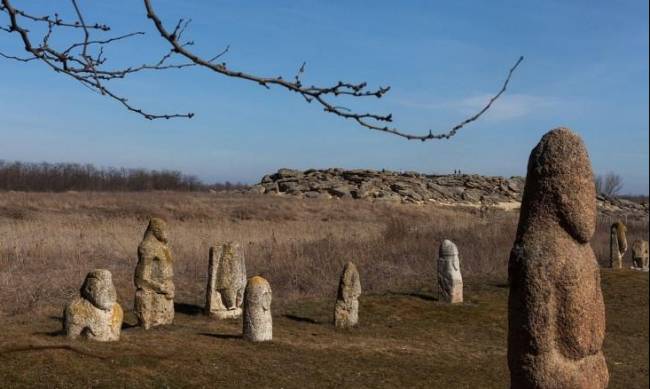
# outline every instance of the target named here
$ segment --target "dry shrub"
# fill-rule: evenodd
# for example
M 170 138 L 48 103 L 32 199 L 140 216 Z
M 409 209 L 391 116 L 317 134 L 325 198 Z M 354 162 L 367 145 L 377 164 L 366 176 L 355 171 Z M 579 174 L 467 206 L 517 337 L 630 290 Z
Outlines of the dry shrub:
M 277 299 L 288 299 L 309 296 L 335 296 L 339 274 L 345 262 L 354 261 L 359 267 L 364 291 L 369 293 L 429 291 L 434 288 L 437 251 L 442 239 L 451 239 L 459 246 L 464 277 L 506 278 L 508 256 L 516 230 L 517 213 L 498 211 L 482 212 L 477 209 L 446 208 L 348 200 L 301 200 L 278 197 L 164 192 L 129 193 L 68 193 L 46 194 L 13 192 L 0 194 L 0 314 L 9 315 L 22 311 L 63 304 L 76 293 L 87 272 L 95 268 L 106 268 L 112 272 L 121 303 L 128 309 L 133 305 L 133 272 L 136 262 L 136 250 L 150 216 L 164 216 L 169 223 L 178 301 L 202 306 L 205 292 L 208 248 L 227 239 L 241 242 L 246 254 L 249 275 L 260 274 L 269 279 Z M 599 259 L 606 264 L 609 241 L 609 220 L 601 220 L 593 244 Z M 628 239 L 647 238 L 648 223 L 629 221 Z M 22 208 L 28 217 L 15 217 Z
M 8 207 L 4 206 L 0 208 L 0 218 L 3 218 L 19 220 L 27 220 L 30 216 L 30 211 L 26 209 L 17 207 Z

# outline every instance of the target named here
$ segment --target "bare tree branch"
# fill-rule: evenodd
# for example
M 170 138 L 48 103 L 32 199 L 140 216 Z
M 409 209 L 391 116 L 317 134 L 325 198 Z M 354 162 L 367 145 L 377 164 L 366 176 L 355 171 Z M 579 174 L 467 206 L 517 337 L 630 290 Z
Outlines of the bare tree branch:
M 520 57 L 509 71 L 507 77 L 498 93 L 492 97 L 480 111 L 444 132 L 435 134 L 430 129 L 427 134 L 419 135 L 388 126 L 382 123 L 391 123 L 393 119 L 392 114 L 357 113 L 347 108 L 330 103 L 326 98 L 334 96 L 373 97 L 381 98 L 389 91 L 391 87 L 380 87 L 375 90 L 368 90 L 366 82 L 358 83 L 349 83 L 340 81 L 336 84 L 328 87 L 304 86 L 301 80 L 305 67 L 304 63 L 300 68 L 293 81 L 287 81 L 280 76 L 276 77 L 262 77 L 236 70 L 229 69 L 225 63 L 218 64 L 210 60 L 206 60 L 190 51 L 182 45 L 176 32 L 183 23 L 183 19 L 179 20 L 172 34 L 165 27 L 153 8 L 151 0 L 144 0 L 147 16 L 151 20 L 162 37 L 170 43 L 174 51 L 199 66 L 204 67 L 226 76 L 248 80 L 267 88 L 272 85 L 280 86 L 290 91 L 300 94 L 309 103 L 314 101 L 321 105 L 325 111 L 347 119 L 352 119 L 360 125 L 369 129 L 388 133 L 412 140 L 448 139 L 454 136 L 460 129 L 481 117 L 506 90 L 512 75 L 524 58 Z
M 58 14 L 43 16 L 35 16 L 14 7 L 10 0 L 0 0 L 0 13 L 5 13 L 9 19 L 8 27 L 1 26 L 0 31 L 18 34 L 24 47 L 29 56 L 23 57 L 0 52 L 0 57 L 21 62 L 41 61 L 56 72 L 64 74 L 74 79 L 93 91 L 113 99 L 130 111 L 137 113 L 148 119 L 192 118 L 193 114 L 154 114 L 146 111 L 129 103 L 127 98 L 119 95 L 107 87 L 107 82 L 116 79 L 122 79 L 131 74 L 145 70 L 154 70 L 177 69 L 196 65 L 192 63 L 169 64 L 165 62 L 174 54 L 173 50 L 166 54 L 156 63 L 116 69 L 104 69 L 107 59 L 104 54 L 104 48 L 111 43 L 143 35 L 143 32 L 134 32 L 103 39 L 92 39 L 91 31 L 106 32 L 110 31 L 110 27 L 104 24 L 87 24 L 80 9 L 77 0 L 70 0 L 78 20 L 71 22 L 62 20 Z M 83 33 L 82 41 L 72 43 L 62 49 L 53 47 L 48 43 L 56 28 L 80 29 Z M 36 45 L 29 30 L 22 22 L 45 24 L 48 30 Z
M 87 24 L 77 0 L 70 0 L 77 20 L 65 21 L 57 15 L 35 16 L 12 6 L 11 0 L 0 0 L 0 12 L 7 15 L 10 22 L 8 26 L 0 26 L 0 32 L 19 34 L 25 50 L 30 56 L 24 57 L 0 52 L 0 57 L 21 62 L 41 61 L 57 72 L 62 73 L 74 79 L 93 91 L 113 99 L 129 110 L 149 119 L 191 118 L 194 114 L 153 114 L 133 105 L 124 97 L 117 94 L 106 86 L 109 81 L 124 78 L 134 73 L 147 70 L 181 69 L 187 67 L 200 66 L 226 76 L 251 81 L 268 89 L 272 86 L 278 86 L 302 96 L 306 102 L 319 104 L 324 111 L 353 121 L 365 128 L 391 134 L 411 140 L 449 139 L 465 126 L 480 118 L 506 90 L 514 72 L 524 59 L 519 58 L 510 69 L 500 90 L 475 114 L 446 130 L 435 133 L 431 130 L 422 134 L 404 130 L 388 125 L 393 122 L 393 114 L 362 113 L 330 101 L 341 96 L 382 98 L 391 90 L 389 86 L 369 89 L 366 82 L 354 83 L 341 81 L 329 86 L 306 86 L 302 79 L 307 63 L 302 64 L 292 79 L 285 80 L 282 76 L 264 77 L 228 68 L 225 62 L 217 63 L 219 59 L 229 51 L 229 46 L 211 58 L 202 58 L 189 49 L 195 42 L 183 40 L 183 35 L 192 19 L 179 19 L 172 31 L 168 31 L 154 10 L 151 0 L 143 0 L 147 15 L 159 33 L 172 47 L 155 63 L 116 69 L 106 69 L 107 59 L 103 50 L 109 44 L 143 35 L 143 32 L 133 32 L 102 39 L 92 38 L 92 32 L 110 32 L 110 27 L 104 23 Z M 80 41 L 74 42 L 63 48 L 55 48 L 50 45 L 50 39 L 56 28 L 78 29 L 83 35 Z M 47 30 L 38 44 L 34 44 L 29 30 L 23 25 L 24 21 L 36 24 L 46 24 Z M 188 61 L 183 63 L 169 63 L 177 54 Z
M 610 171 L 608 174 L 595 176 L 595 185 L 597 193 L 604 195 L 608 197 L 615 197 L 619 195 L 623 187 L 623 180 L 621 176 Z

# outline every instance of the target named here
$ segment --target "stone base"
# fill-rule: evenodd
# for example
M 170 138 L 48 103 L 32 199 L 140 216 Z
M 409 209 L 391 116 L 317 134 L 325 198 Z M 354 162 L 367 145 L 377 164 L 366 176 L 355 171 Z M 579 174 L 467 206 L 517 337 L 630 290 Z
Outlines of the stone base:
M 463 291 L 462 286 L 456 287 L 450 291 L 440 290 L 439 299 L 441 302 L 448 303 L 452 304 L 463 303 Z
M 650 269 L 648 268 L 641 268 L 633 266 L 631 266 L 630 269 L 632 270 L 644 272 L 649 272 Z
M 213 317 L 222 320 L 232 319 L 236 319 L 240 317 L 242 314 L 242 309 L 240 308 L 235 308 L 237 309 L 227 310 L 221 310 L 211 311 L 209 314 L 210 317 Z

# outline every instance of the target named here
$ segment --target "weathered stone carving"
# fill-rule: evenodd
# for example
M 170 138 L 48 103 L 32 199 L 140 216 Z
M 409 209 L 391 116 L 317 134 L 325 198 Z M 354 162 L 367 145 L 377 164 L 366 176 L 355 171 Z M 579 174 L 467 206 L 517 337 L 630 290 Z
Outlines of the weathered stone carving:
M 625 225 L 621 222 L 616 222 L 612 224 L 610 234 L 610 267 L 616 269 L 621 269 L 623 265 L 623 257 L 627 250 L 626 229 Z
M 242 313 L 241 305 L 242 306 L 244 290 L 246 285 L 246 269 L 244 256 L 238 243 L 233 242 L 229 242 L 215 247 L 210 247 L 209 257 L 208 281 L 206 295 L 205 313 L 212 316 L 222 319 L 239 318 Z
M 649 254 L 648 241 L 642 240 L 635 240 L 632 246 L 633 262 L 633 270 L 649 271 Z
M 438 275 L 439 297 L 441 301 L 449 303 L 463 303 L 463 282 L 461 273 L 459 256 L 457 246 L 449 240 L 444 240 L 439 248 L 438 271 Z
M 159 325 L 172 324 L 174 316 L 174 300 L 175 290 L 173 279 L 172 256 L 167 244 L 167 225 L 162 219 L 151 218 L 143 239 L 138 248 L 138 261 L 135 272 L 134 281 L 136 288 L 134 310 L 140 325 L 146 329 Z
M 359 307 L 359 303 L 358 299 L 362 292 L 361 287 L 359 273 L 354 263 L 348 262 L 344 267 L 343 271 L 340 278 L 336 303 L 335 305 L 334 320 L 335 327 L 339 329 L 345 329 L 357 326 L 359 318 L 358 313 Z
M 100 341 L 119 341 L 123 319 L 123 311 L 121 307 L 116 301 L 116 291 L 113 284 L 110 271 L 102 269 L 97 269 L 89 272 L 80 291 L 80 295 L 71 301 L 65 308 L 63 326 L 64 332 L 67 337 L 74 339 L 80 336 L 89 340 Z
M 547 133 L 531 153 L 516 240 L 512 249 L 509 264 L 510 293 L 509 298 L 508 360 L 512 388 L 604 388 L 608 385 L 609 376 L 602 348 L 605 331 L 605 312 L 600 283 L 600 271 L 593 251 L 589 243 L 595 231 L 596 219 L 595 188 L 591 166 L 585 146 L 579 137 L 568 129 L 560 128 Z
M 243 328 L 243 338 L 247 340 L 256 342 L 272 340 L 272 322 L 271 307 L 272 293 L 269 283 L 263 278 L 259 276 L 255 276 L 248 280 L 245 290 L 244 297 Z

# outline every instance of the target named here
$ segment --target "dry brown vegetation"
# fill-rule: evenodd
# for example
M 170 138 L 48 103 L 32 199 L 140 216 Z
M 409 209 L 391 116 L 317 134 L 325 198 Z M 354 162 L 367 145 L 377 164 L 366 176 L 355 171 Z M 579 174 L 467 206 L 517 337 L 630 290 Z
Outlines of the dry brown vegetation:
M 517 213 L 349 200 L 302 200 L 290 198 L 199 193 L 150 192 L 142 193 L 0 193 L 0 382 L 12 387 L 206 387 L 236 383 L 268 387 L 379 387 L 506 387 L 507 369 L 505 358 L 507 284 L 506 266 L 517 223 Z M 244 242 L 249 275 L 260 274 L 270 280 L 274 293 L 274 341 L 267 345 L 250 345 L 238 339 L 242 322 L 214 322 L 199 314 L 204 301 L 208 247 L 224 239 Z M 612 373 L 612 387 L 648 387 L 648 275 L 629 271 L 615 272 L 604 270 L 603 286 L 608 312 L 608 334 L 605 350 Z M 175 264 L 177 315 L 174 326 L 147 332 L 129 326 L 136 321 L 131 312 L 134 291 L 132 281 L 137 246 L 151 215 L 168 219 Z M 66 340 L 58 335 L 62 306 L 76 293 L 88 270 L 99 267 L 112 270 L 120 301 L 127 312 L 122 341 L 108 345 Z M 329 323 L 340 270 L 347 260 L 354 260 L 360 269 L 364 292 L 361 303 L 361 327 L 349 333 L 336 333 Z M 446 237 L 458 243 L 466 286 L 466 304 L 448 307 L 435 301 L 434 274 L 438 245 Z M 600 221 L 593 245 L 601 264 L 608 263 L 610 218 Z M 628 240 L 648 237 L 647 221 L 629 221 Z
M 62 306 L 77 290 L 87 272 L 97 267 L 111 269 L 121 304 L 130 309 L 133 295 L 132 277 L 136 261 L 136 250 L 150 216 L 161 216 L 169 220 L 171 242 L 175 263 L 175 279 L 179 300 L 189 304 L 203 304 L 207 267 L 207 255 L 210 245 L 227 240 L 238 240 L 244 244 L 249 274 L 260 274 L 270 280 L 277 298 L 334 296 L 339 273 L 344 263 L 351 260 L 357 263 L 362 273 L 364 290 L 370 293 L 395 292 L 412 292 L 431 287 L 438 244 L 445 238 L 456 242 L 460 250 L 464 276 L 505 280 L 507 261 L 516 229 L 517 213 L 498 211 L 484 212 L 474 209 L 444 208 L 348 200 L 302 200 L 273 197 L 170 192 L 123 193 L 36 193 L 6 192 L 0 195 L 0 314 L 9 315 L 52 305 Z M 593 245 L 602 264 L 608 263 L 609 219 L 600 224 Z M 648 236 L 647 222 L 630 222 L 628 241 Z

